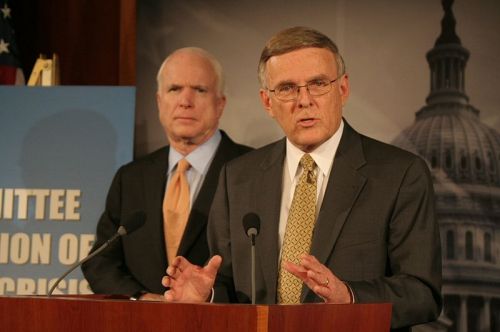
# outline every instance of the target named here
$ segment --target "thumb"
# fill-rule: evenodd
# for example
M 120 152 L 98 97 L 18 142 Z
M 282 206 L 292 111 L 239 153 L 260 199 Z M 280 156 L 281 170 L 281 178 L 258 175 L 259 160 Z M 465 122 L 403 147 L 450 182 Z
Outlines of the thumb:
M 205 270 L 211 275 L 215 277 L 220 266 L 222 262 L 222 257 L 218 255 L 214 255 L 209 261 L 205 267 Z

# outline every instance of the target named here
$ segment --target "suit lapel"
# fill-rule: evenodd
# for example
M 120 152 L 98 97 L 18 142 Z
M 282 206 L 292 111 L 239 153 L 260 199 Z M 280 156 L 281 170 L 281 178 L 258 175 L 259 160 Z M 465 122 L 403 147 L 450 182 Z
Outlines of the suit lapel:
M 359 194 L 366 183 L 366 178 L 357 171 L 365 162 L 359 135 L 344 121 L 344 131 L 334 161 L 332 170 L 330 175 L 320 211 L 315 226 L 311 248 L 311 254 L 315 256 L 321 263 L 326 265 L 328 259 L 333 250 L 338 237 L 347 218 Z M 310 290 L 304 286 L 302 293 L 302 302 Z
M 275 144 L 271 150 L 268 158 L 259 165 L 262 172 L 261 176 L 256 180 L 259 182 L 254 184 L 256 201 L 256 212 L 261 218 L 261 228 L 257 246 L 257 251 L 258 259 L 260 260 L 266 286 L 265 289 L 269 290 L 267 302 L 272 304 L 276 298 L 276 288 L 278 271 L 279 255 L 279 239 L 278 235 L 282 189 L 283 165 L 285 154 L 285 140 L 283 139 Z M 258 245 L 261 243 L 266 245 Z
M 215 193 L 221 168 L 225 163 L 236 155 L 236 144 L 230 140 L 224 132 L 221 132 L 222 138 L 206 175 L 202 186 L 195 201 L 191 210 L 184 234 L 178 249 L 178 255 L 187 256 L 191 247 L 195 243 L 201 232 L 205 230 L 207 225 L 208 215 L 213 197 Z
M 167 263 L 163 226 L 163 217 L 162 210 L 163 200 L 167 178 L 168 158 L 169 148 L 167 147 L 161 150 L 159 154 L 151 161 L 151 167 L 146 169 L 144 173 L 144 187 L 143 191 L 145 196 L 145 203 L 147 207 L 147 222 L 146 220 L 147 233 L 150 238 L 150 243 L 159 245 L 150 253 L 147 260 L 156 266 L 161 266 L 163 270 Z

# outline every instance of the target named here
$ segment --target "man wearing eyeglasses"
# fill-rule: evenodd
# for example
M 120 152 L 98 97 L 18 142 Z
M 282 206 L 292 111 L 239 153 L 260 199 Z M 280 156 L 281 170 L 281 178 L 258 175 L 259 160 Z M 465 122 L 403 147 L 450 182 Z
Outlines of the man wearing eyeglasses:
M 349 96 L 349 82 L 343 60 L 335 44 L 325 35 L 310 28 L 297 27 L 283 30 L 268 41 L 261 55 L 259 66 L 260 96 L 267 113 L 278 122 L 287 137 L 228 163 L 223 169 L 209 219 L 208 235 L 212 258 L 204 268 L 196 267 L 182 257 L 177 257 L 169 267 L 163 281 L 171 289 L 164 294 L 167 301 L 207 301 L 213 297 L 213 301 L 248 302 L 251 294 L 249 244 L 241 221 L 248 212 L 256 213 L 260 218 L 260 232 L 256 247 L 256 303 L 281 304 L 312 302 L 343 303 L 388 302 L 393 303 L 392 328 L 399 329 L 434 320 L 441 311 L 441 265 L 439 231 L 435 218 L 432 180 L 425 162 L 415 155 L 359 134 L 342 118 L 342 109 Z

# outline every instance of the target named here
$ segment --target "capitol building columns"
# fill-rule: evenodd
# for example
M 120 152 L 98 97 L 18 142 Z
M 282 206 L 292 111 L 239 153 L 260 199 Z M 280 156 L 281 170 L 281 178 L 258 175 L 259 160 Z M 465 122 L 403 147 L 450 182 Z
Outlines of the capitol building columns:
M 465 295 L 461 295 L 460 297 L 460 301 L 459 320 L 456 322 L 458 323 L 457 330 L 459 332 L 467 332 L 468 328 L 468 322 L 467 317 L 468 319 L 467 300 L 467 296 Z
M 418 331 L 481 332 L 500 331 L 500 133 L 480 121 L 480 111 L 471 104 L 465 90 L 465 69 L 470 53 L 462 44 L 455 30 L 456 23 L 452 10 L 452 0 L 442 0 L 444 14 L 441 24 L 441 32 L 433 47 L 427 54 L 430 72 L 430 92 L 423 107 L 416 113 L 415 122 L 398 136 L 392 143 L 417 154 L 426 160 L 432 174 L 436 198 L 436 211 L 441 233 L 443 268 L 443 286 L 442 290 L 444 303 L 443 313 L 438 321 L 423 327 Z
M 490 310 L 491 298 L 489 297 L 484 297 L 483 300 L 484 300 L 483 305 L 480 316 L 479 323 L 480 327 L 479 325 L 478 331 L 483 332 L 487 332 L 491 331 L 491 308 Z

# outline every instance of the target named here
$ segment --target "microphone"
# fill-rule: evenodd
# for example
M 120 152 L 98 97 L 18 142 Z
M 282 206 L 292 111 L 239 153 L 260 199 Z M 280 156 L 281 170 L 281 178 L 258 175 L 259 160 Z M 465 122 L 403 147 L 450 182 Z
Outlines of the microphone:
M 246 214 L 243 218 L 243 225 L 246 235 L 251 238 L 251 292 L 252 292 L 251 296 L 252 304 L 255 304 L 255 291 L 256 287 L 255 282 L 255 239 L 259 233 L 260 227 L 260 217 L 256 214 L 252 212 Z
M 138 229 L 144 225 L 146 219 L 146 215 L 144 211 L 136 211 L 127 216 L 126 218 L 119 227 L 116 233 L 109 239 L 93 252 L 80 261 L 75 262 L 61 277 L 60 276 L 50 289 L 48 293 L 48 297 L 50 297 L 61 281 L 70 273 L 75 269 L 101 252 L 120 237 L 125 235 L 130 234 Z

